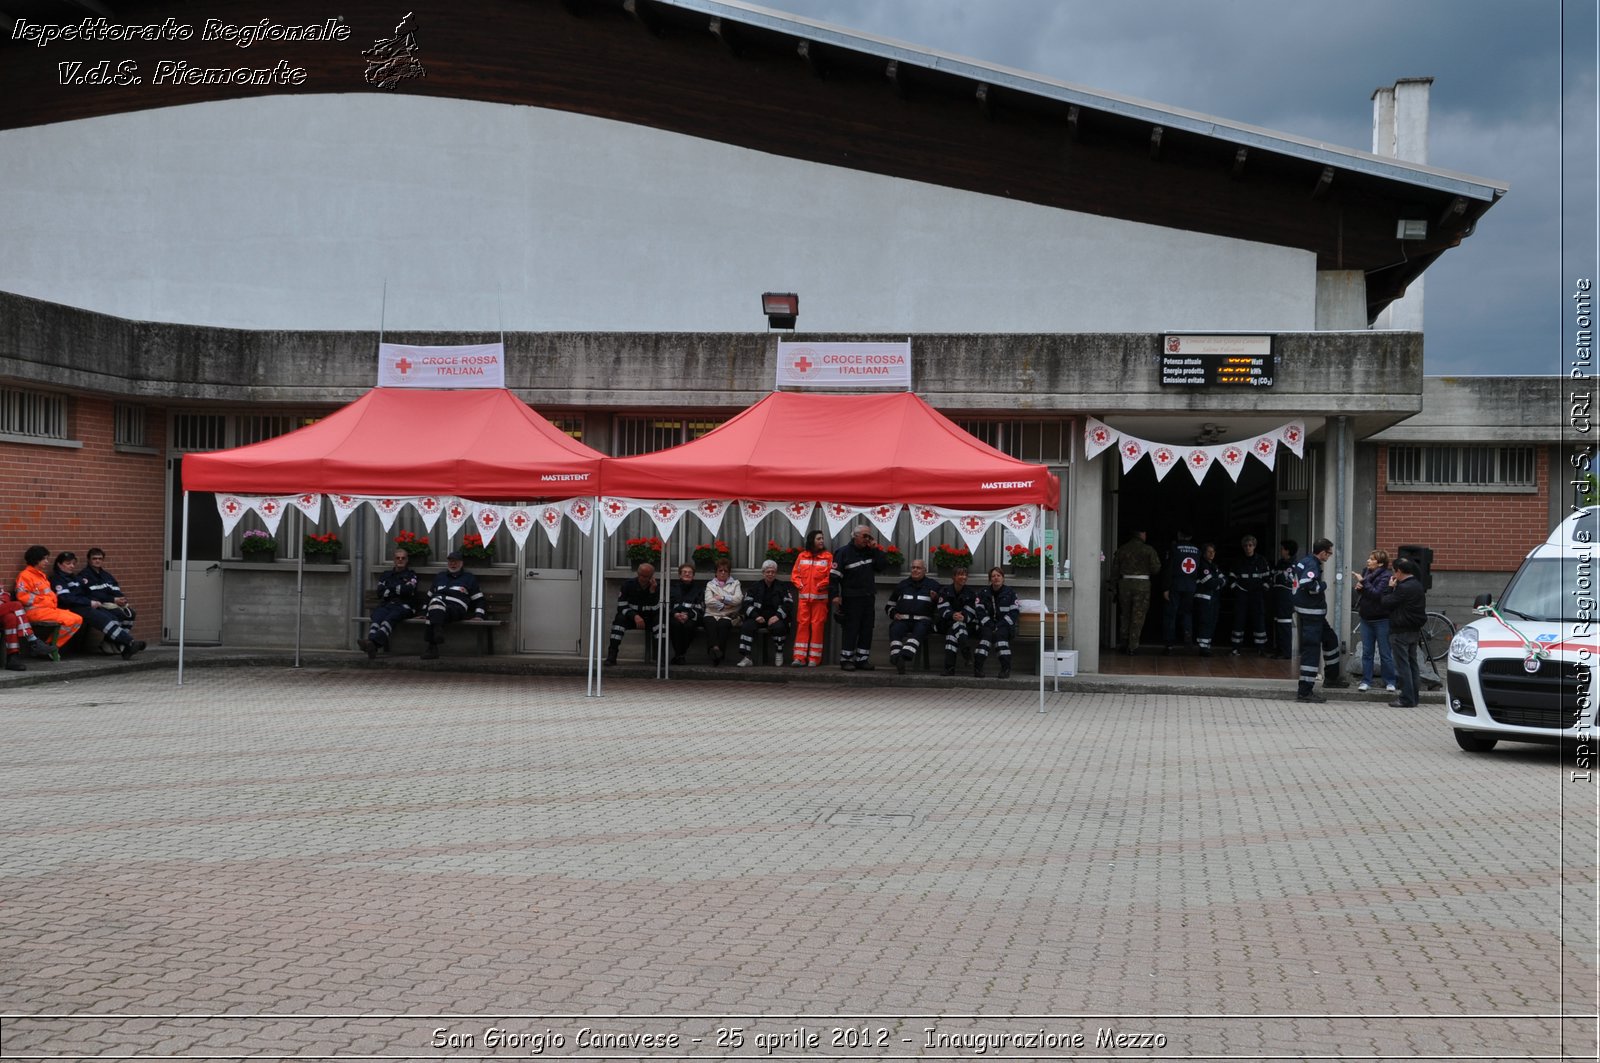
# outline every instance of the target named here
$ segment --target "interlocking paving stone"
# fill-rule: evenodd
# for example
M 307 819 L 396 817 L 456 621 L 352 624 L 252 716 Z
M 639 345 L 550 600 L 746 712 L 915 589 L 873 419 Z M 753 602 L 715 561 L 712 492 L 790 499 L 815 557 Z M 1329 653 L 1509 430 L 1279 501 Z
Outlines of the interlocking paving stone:
M 1537 746 L 1472 757 L 1457 751 L 1436 707 L 1400 711 L 1354 703 L 1311 711 L 1288 700 L 1116 692 L 1054 694 L 1042 716 L 1032 689 L 910 689 L 617 679 L 591 700 L 579 680 L 527 676 L 242 667 L 193 673 L 181 689 L 168 671 L 132 671 L 70 684 L 0 688 L 7 738 L 0 760 L 7 815 L 0 822 L 0 1049 L 9 1055 L 265 1053 L 437 1057 L 436 1027 L 476 1041 L 454 1054 L 530 1054 L 483 1044 L 487 1026 L 560 1033 L 568 1056 L 582 1027 L 707 1037 L 693 1053 L 711 1059 L 718 1026 L 776 1038 L 786 1030 L 885 1029 L 891 1042 L 857 1054 L 927 1055 L 925 1030 L 955 1038 L 1027 1033 L 1163 1032 L 1168 1056 L 1593 1057 L 1595 789 Z M 991 1059 L 1049 1055 L 994 1047 Z

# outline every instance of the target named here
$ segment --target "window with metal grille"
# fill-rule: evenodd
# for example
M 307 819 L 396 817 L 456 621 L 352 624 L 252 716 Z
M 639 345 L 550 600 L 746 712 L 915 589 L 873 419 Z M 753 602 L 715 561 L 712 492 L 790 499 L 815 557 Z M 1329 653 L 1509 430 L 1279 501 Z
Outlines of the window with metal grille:
M 147 407 L 120 403 L 114 406 L 114 445 L 126 447 L 147 447 Z
M 1397 490 L 1498 491 L 1531 491 L 1537 488 L 1536 450 L 1534 446 L 1457 445 L 1447 446 L 1413 445 L 1393 445 L 1388 448 L 1388 486 Z
M 957 420 L 957 425 L 979 440 L 1017 459 L 1043 464 L 1066 464 L 1070 458 L 1070 426 L 1076 422 L 1057 420 Z
M 0 434 L 56 440 L 68 440 L 69 424 L 68 398 L 64 395 L 16 388 L 0 388 Z
M 580 415 L 573 416 L 546 417 L 556 428 L 574 440 L 582 442 L 584 437 L 584 418 Z
M 615 423 L 613 455 L 623 457 L 659 451 L 701 437 L 723 423 L 723 419 L 618 416 Z

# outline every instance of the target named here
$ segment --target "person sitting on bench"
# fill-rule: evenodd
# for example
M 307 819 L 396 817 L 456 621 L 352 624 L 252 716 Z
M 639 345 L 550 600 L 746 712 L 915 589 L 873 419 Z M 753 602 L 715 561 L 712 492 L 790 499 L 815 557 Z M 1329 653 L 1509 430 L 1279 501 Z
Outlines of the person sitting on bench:
M 485 615 L 485 599 L 475 576 L 464 569 L 463 557 L 458 551 L 452 551 L 446 557 L 446 569 L 435 575 L 425 613 L 428 624 L 425 635 L 427 645 L 421 659 L 431 660 L 439 658 L 438 646 L 444 642 L 444 625 L 463 620 L 471 616 L 482 620 Z

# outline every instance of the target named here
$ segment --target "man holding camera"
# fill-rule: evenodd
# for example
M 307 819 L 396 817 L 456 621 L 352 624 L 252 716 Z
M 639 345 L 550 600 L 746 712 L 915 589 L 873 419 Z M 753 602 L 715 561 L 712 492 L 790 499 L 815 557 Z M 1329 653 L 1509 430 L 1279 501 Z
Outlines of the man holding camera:
M 886 567 L 887 559 L 867 525 L 858 525 L 847 544 L 834 553 L 830 584 L 832 607 L 841 613 L 843 628 L 840 656 L 842 670 L 874 670 L 870 655 L 874 624 L 875 575 Z

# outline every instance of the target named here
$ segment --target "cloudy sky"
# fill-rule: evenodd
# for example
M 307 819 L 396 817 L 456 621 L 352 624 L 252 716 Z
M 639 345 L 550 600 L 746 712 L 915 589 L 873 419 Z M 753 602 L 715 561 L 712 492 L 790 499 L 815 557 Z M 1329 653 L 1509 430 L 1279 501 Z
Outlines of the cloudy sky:
M 1172 0 L 758 0 L 764 6 L 907 43 L 1021 69 L 1071 83 L 1364 150 L 1371 150 L 1371 93 L 1403 77 L 1432 76 L 1429 165 L 1510 184 L 1510 193 L 1485 216 L 1474 235 L 1424 274 L 1427 374 L 1565 373 L 1572 320 L 1571 296 L 1577 277 L 1596 277 L 1596 29 L 1594 0 Z

